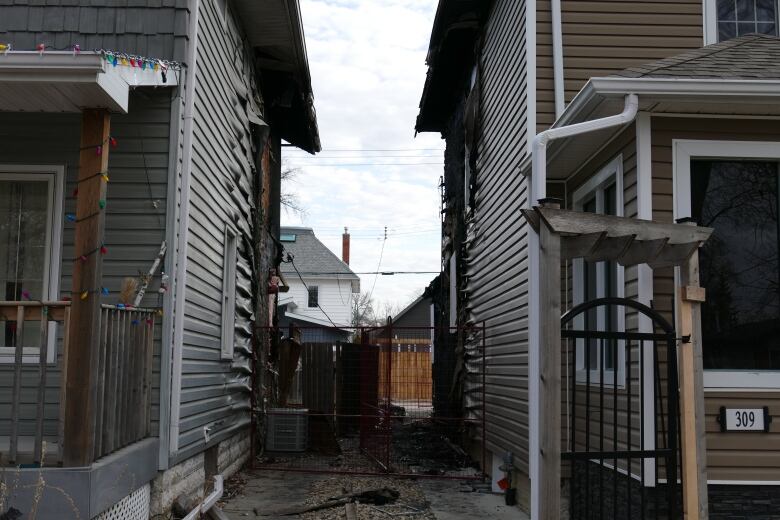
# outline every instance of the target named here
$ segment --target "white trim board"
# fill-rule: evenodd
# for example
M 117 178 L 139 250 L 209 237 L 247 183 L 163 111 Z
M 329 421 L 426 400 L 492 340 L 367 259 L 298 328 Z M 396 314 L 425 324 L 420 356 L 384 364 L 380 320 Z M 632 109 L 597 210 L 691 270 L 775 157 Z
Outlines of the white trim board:
M 739 160 L 772 159 L 780 161 L 780 142 L 752 141 L 694 140 L 680 140 L 676 139 L 672 141 L 673 157 L 673 202 L 674 220 L 691 217 L 691 159 L 725 158 Z M 704 370 L 704 383 L 705 391 L 714 391 L 714 389 L 727 389 L 732 392 L 737 389 L 764 390 L 780 389 L 780 371 L 718 371 Z M 679 287 L 679 268 L 675 268 L 675 288 Z
M 615 184 L 615 194 L 616 216 L 624 216 L 624 195 L 623 158 L 622 154 L 618 154 L 596 174 L 591 177 L 576 190 L 572 196 L 573 208 L 578 211 L 582 211 L 582 207 L 586 200 L 596 196 L 597 211 L 603 211 L 603 190 L 610 185 Z M 574 306 L 583 303 L 585 299 L 584 278 L 584 259 L 578 258 L 573 261 L 573 294 Z M 618 348 L 617 373 L 616 378 L 614 371 L 605 370 L 605 385 L 614 385 L 617 378 L 617 388 L 625 388 L 625 349 L 623 344 Z M 616 281 L 617 297 L 625 297 L 625 270 L 623 266 L 617 265 Z M 603 272 L 600 268 L 597 273 L 597 287 L 598 297 L 603 297 L 605 282 Z M 600 369 L 590 370 L 590 385 L 600 385 Z M 625 330 L 625 308 L 619 308 L 617 330 Z M 577 366 L 576 371 L 576 382 L 583 383 L 587 378 L 584 368 Z M 600 330 L 604 330 L 605 316 L 606 309 L 602 307 L 598 311 L 598 325 Z M 577 358 L 584 363 L 584 346 L 577 345 Z M 576 327 L 581 330 L 584 326 L 584 316 L 580 315 L 575 318 Z M 603 357 L 599 353 L 598 360 Z
M 47 292 L 40 299 L 51 300 L 59 299 L 60 278 L 62 258 L 63 208 L 65 173 L 65 167 L 61 165 L 22 165 L 0 164 L 0 176 L 15 174 L 20 176 L 29 175 L 40 180 L 50 178 L 49 191 L 49 212 L 47 226 L 47 237 L 48 251 L 44 266 L 48 278 L 44 288 Z M 47 353 L 47 364 L 56 364 L 57 323 L 50 321 L 48 334 Z M 39 352 L 37 348 L 24 348 L 22 362 L 26 364 L 37 364 L 39 360 Z M 0 364 L 14 363 L 13 347 L 0 348 Z

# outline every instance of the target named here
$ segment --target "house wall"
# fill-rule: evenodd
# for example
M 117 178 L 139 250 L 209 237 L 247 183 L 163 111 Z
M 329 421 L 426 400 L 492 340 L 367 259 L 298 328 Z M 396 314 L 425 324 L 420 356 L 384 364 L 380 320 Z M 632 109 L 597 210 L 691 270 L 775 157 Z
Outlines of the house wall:
M 527 227 L 519 212 L 526 204 L 527 183 L 518 168 L 527 153 L 526 131 L 528 120 L 526 105 L 528 98 L 525 28 L 526 24 L 526 3 L 513 0 L 497 0 L 485 26 L 480 56 L 481 126 L 478 146 L 477 187 L 474 214 L 468 225 L 466 258 L 460 265 L 466 276 L 466 318 L 474 324 L 486 324 L 487 371 L 486 380 L 487 444 L 490 450 L 499 453 L 513 452 L 516 466 L 528 474 L 528 413 Z M 477 419 L 481 416 L 481 403 L 475 402 L 472 392 L 465 396 L 465 407 L 470 417 Z M 472 376 L 478 367 L 469 367 Z
M 432 326 L 431 322 L 430 309 L 432 302 L 431 298 L 424 298 L 418 302 L 402 316 L 393 319 L 393 324 L 397 327 L 428 327 Z M 419 334 L 423 334 L 422 330 Z
M 596 0 L 592 1 L 562 0 L 561 5 L 565 102 L 569 102 L 591 77 L 605 76 L 629 67 L 675 55 L 703 45 L 702 0 Z M 550 0 L 537 0 L 537 132 L 547 128 L 555 121 L 555 110 L 552 35 Z
M 199 16 L 198 49 L 194 110 L 193 148 L 190 193 L 189 231 L 183 336 L 178 451 L 172 458 L 173 463 L 181 461 L 238 432 L 249 428 L 251 378 L 252 318 L 255 308 L 255 290 L 262 285 L 254 269 L 254 246 L 258 232 L 257 186 L 261 181 L 255 168 L 259 154 L 247 114 L 252 106 L 262 107 L 249 48 L 229 6 L 217 0 L 201 0 Z M 223 275 L 224 233 L 228 225 L 236 231 L 238 239 L 234 354 L 232 360 L 221 360 L 222 342 L 221 328 Z
M 110 295 L 102 298 L 105 303 L 116 303 L 122 280 L 148 271 L 157 255 L 165 236 L 169 127 L 171 96 L 176 94 L 170 89 L 138 89 L 131 93 L 128 115 L 114 114 L 111 118 L 111 133 L 118 141 L 117 149 L 110 149 L 109 162 L 110 181 L 107 186 L 105 240 L 108 252 L 103 258 L 103 286 L 110 290 Z M 0 164 L 48 164 L 65 166 L 64 213 L 75 213 L 75 201 L 72 195 L 76 185 L 80 139 L 80 114 L 67 114 L 0 113 Z M 58 429 L 63 327 L 58 326 L 57 365 L 48 367 L 47 378 L 44 431 L 47 442 L 56 442 Z M 38 372 L 37 363 L 23 365 L 20 435 L 35 435 Z M 8 435 L 10 430 L 11 389 L 13 381 L 13 364 L 0 364 L 0 435 Z M 70 296 L 74 232 L 74 224 L 64 219 L 60 297 Z M 156 321 L 152 408 L 152 434 L 157 435 L 158 428 L 160 329 L 160 320 Z M 158 272 L 141 304 L 152 307 L 161 306 Z
M 776 420 L 771 424 L 770 433 L 721 433 L 716 418 L 716 413 L 720 406 L 733 407 L 758 407 L 769 406 L 771 416 L 780 417 L 780 391 L 708 392 L 705 388 L 705 404 L 708 456 L 708 476 L 709 480 L 748 481 L 777 481 L 780 472 L 780 421 Z M 776 120 L 652 117 L 652 123 L 653 219 L 670 223 L 673 219 L 673 162 L 672 139 L 763 141 L 780 141 L 780 131 Z M 654 280 L 654 301 L 658 309 L 663 311 L 670 320 L 674 295 L 674 275 L 671 269 L 655 271 Z
M 304 278 L 306 285 L 310 287 L 317 286 L 319 307 L 308 308 L 308 291 L 300 281 L 288 273 L 286 277 L 290 287 L 288 293 L 279 296 L 286 300 L 291 297 L 298 307 L 290 312 L 330 323 L 327 316 L 338 326 L 351 326 L 352 301 L 353 297 L 352 288 L 352 280 L 346 279 Z

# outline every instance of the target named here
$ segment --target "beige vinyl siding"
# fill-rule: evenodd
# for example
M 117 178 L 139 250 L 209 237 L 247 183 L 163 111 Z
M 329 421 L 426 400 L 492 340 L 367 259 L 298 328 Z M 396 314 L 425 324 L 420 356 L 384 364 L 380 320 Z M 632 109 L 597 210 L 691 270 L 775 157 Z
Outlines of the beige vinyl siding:
M 708 458 L 708 480 L 737 480 L 780 481 L 780 419 L 780 391 L 776 392 L 712 392 L 705 393 L 705 408 Z M 721 432 L 718 417 L 720 406 L 731 408 L 754 408 L 769 407 L 769 415 L 775 418 L 768 433 Z
M 780 393 L 755 393 L 732 392 L 728 393 L 706 393 L 707 421 L 708 467 L 712 468 L 708 478 L 720 480 L 780 480 L 780 421 L 772 425 L 772 434 L 753 433 L 749 434 L 721 434 L 714 421 L 715 407 L 724 406 L 743 406 L 758 407 L 770 405 L 770 415 L 780 415 Z M 673 162 L 672 139 L 755 141 L 780 141 L 780 127 L 776 120 L 653 117 L 651 121 L 652 127 L 652 159 L 653 219 L 666 222 L 673 221 Z M 654 271 L 654 305 L 672 321 L 672 306 L 674 294 L 674 277 L 671 268 Z
M 481 78 L 481 125 L 475 215 L 468 232 L 470 242 L 465 264 L 469 320 L 476 324 L 485 323 L 487 356 L 486 397 L 488 448 L 496 453 L 513 452 L 515 464 L 527 473 L 529 428 L 528 421 L 527 276 L 527 229 L 519 211 L 525 206 L 526 182 L 517 169 L 527 152 L 526 135 L 527 115 L 525 29 L 525 3 L 517 0 L 497 0 L 486 25 L 480 60 Z M 481 408 L 467 397 L 466 405 L 471 416 L 479 416 Z M 470 379 L 479 367 L 469 367 Z
M 622 155 L 623 181 L 624 215 L 628 217 L 637 217 L 637 202 L 636 181 L 637 177 L 636 130 L 635 124 L 630 124 L 623 130 L 602 150 L 595 155 L 572 177 L 567 182 L 567 206 L 573 207 L 574 192 L 589 179 L 598 173 L 618 156 Z M 637 449 L 640 445 L 641 426 L 640 377 L 639 349 L 634 342 L 630 352 L 631 360 L 630 373 L 626 373 L 626 383 L 631 385 L 631 411 L 630 427 L 632 448 Z M 597 449 L 601 425 L 599 413 L 598 385 L 594 384 L 590 390 L 590 450 Z M 606 411 L 604 417 L 604 441 L 605 449 L 612 449 L 614 433 L 613 394 L 605 384 L 604 399 Z M 618 439 L 625 439 L 628 428 L 627 404 L 628 392 L 627 387 L 618 390 Z M 578 439 L 584 439 L 586 408 L 586 385 L 578 385 L 577 395 Z M 638 297 L 637 267 L 625 268 L 625 296 L 634 299 Z M 574 283 L 572 262 L 567 262 L 566 271 L 568 279 L 568 293 L 563 301 L 569 309 L 574 303 Z M 626 330 L 634 331 L 638 329 L 636 312 L 626 311 Z M 632 473 L 639 474 L 640 467 L 638 459 L 632 465 Z M 564 423 L 564 442 L 568 439 L 569 420 Z M 566 395 L 564 395 L 563 410 L 568 409 Z M 587 447 L 583 443 L 577 446 L 577 450 L 583 450 Z M 619 462 L 620 468 L 625 469 L 625 462 Z M 617 443 L 620 449 L 625 448 L 624 443 Z M 568 451 L 571 447 L 567 444 L 563 449 Z
M 675 55 L 703 45 L 702 0 L 600 0 L 596 1 L 562 0 L 563 55 L 565 87 L 565 102 L 569 102 L 591 77 L 605 76 L 629 67 Z M 544 130 L 552 124 L 555 118 L 550 0 L 537 0 L 537 131 Z

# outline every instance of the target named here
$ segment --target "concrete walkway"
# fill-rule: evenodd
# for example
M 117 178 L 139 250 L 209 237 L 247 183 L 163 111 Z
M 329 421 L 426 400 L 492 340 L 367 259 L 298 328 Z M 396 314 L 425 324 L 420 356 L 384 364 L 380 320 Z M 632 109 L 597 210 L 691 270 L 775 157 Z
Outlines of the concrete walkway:
M 471 492 L 471 486 L 457 481 L 431 480 L 420 480 L 418 484 L 429 504 L 431 511 L 437 520 L 469 520 L 473 519 L 516 520 L 525 520 L 529 518 L 517 508 L 504 505 L 504 496 L 485 493 Z
M 398 520 L 472 520 L 476 519 L 507 520 L 525 520 L 529 518 L 515 507 L 505 506 L 503 496 L 473 491 L 471 486 L 463 481 L 424 479 L 419 480 L 323 475 L 264 470 L 254 470 L 243 473 L 246 484 L 239 494 L 222 504 L 222 509 L 231 520 L 239 520 L 245 518 L 264 520 L 289 520 L 297 518 L 316 519 L 343 518 L 341 509 L 308 513 L 302 516 L 284 516 L 274 513 L 305 502 L 319 502 L 318 496 L 326 497 L 332 489 L 351 486 L 359 487 L 367 481 L 374 487 L 384 485 L 398 489 L 401 493 L 402 501 L 416 508 L 420 513 L 400 516 Z M 390 520 L 391 517 L 365 506 L 359 506 L 359 519 L 364 520 L 382 519 Z

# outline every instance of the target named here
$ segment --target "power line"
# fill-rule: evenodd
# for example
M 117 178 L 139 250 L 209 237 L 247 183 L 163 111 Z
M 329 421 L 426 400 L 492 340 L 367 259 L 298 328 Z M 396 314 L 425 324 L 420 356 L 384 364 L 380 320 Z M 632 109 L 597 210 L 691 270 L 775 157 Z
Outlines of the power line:
M 360 149 L 334 148 L 330 148 L 328 149 L 324 149 L 319 153 L 338 152 L 396 152 L 419 151 L 444 151 L 444 148 L 392 148 L 378 149 L 364 148 Z M 303 152 L 298 150 L 294 151 Z
M 384 238 L 380 252 L 379 260 L 377 268 L 377 274 L 375 274 L 374 282 L 373 282 L 371 291 L 369 292 L 368 301 L 370 302 L 374 291 L 379 274 L 378 275 L 379 268 L 380 270 L 384 250 L 387 240 L 387 228 L 385 225 L 384 234 Z
M 335 167 L 358 166 L 444 166 L 444 163 L 335 163 L 331 164 L 303 164 L 298 167 L 305 168 L 320 168 L 328 166 Z
M 347 275 L 351 274 L 360 275 L 380 275 L 384 276 L 403 275 L 439 274 L 440 274 L 440 271 L 370 271 L 346 273 L 344 272 L 317 272 L 313 271 L 309 272 L 305 271 L 299 274 L 310 276 L 329 275 Z
M 431 155 L 372 155 L 368 156 L 364 155 L 360 156 L 324 156 L 320 155 L 316 156 L 289 156 L 286 158 L 292 159 L 297 161 L 300 160 L 343 159 L 376 159 L 399 158 L 424 158 L 433 159 L 441 157 L 437 154 Z
M 304 280 L 300 272 L 294 262 L 294 258 L 292 254 L 288 252 L 287 256 L 287 260 L 292 266 L 296 272 L 300 280 L 303 284 L 306 289 L 308 295 L 310 291 L 308 286 Z M 318 307 L 321 311 L 327 318 L 330 323 L 335 327 L 338 328 L 338 327 L 333 321 L 330 317 L 325 311 L 318 303 Z

